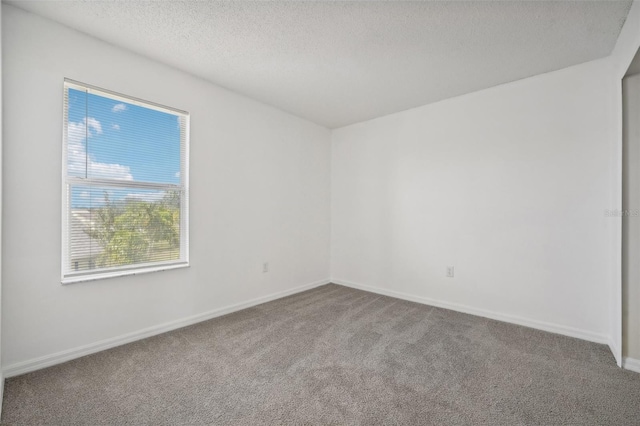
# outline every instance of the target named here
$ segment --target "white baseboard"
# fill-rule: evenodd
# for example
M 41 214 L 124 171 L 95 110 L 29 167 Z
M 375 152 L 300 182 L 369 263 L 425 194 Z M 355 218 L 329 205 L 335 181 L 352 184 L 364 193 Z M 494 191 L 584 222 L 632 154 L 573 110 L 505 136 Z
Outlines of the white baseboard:
M 626 357 L 624 357 L 622 363 L 622 367 L 625 369 L 639 373 L 640 373 L 640 360 L 632 358 Z
M 79 347 L 8 365 L 2 371 L 5 378 L 9 378 L 51 366 L 108 349 L 194 324 L 281 298 L 330 283 L 328 279 L 300 286 L 295 288 L 257 298 L 244 302 L 220 308 L 185 318 L 161 324 L 130 333 Z
M 615 359 L 617 365 L 622 368 L 623 366 L 623 360 L 621 352 L 615 342 L 611 339 L 610 338 L 607 344 L 608 344 L 609 348 L 613 355 Z
M 608 336 L 562 325 L 491 311 L 455 303 L 448 302 L 417 296 L 391 290 L 359 284 L 345 280 L 339 279 L 332 279 L 331 282 L 337 284 L 374 293 L 414 302 L 447 309 L 478 316 L 519 325 L 540 330 L 568 336 L 602 344 L 609 344 L 610 340 Z

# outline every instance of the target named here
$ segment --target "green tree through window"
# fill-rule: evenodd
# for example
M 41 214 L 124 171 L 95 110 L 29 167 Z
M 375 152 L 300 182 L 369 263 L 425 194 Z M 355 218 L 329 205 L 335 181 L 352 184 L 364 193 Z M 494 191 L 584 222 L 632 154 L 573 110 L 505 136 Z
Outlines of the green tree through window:
M 97 216 L 91 227 L 86 231 L 90 237 L 99 242 L 102 249 L 101 253 L 97 256 L 96 263 L 97 267 L 108 267 L 133 264 L 154 262 L 159 258 L 165 260 L 178 259 L 180 239 L 179 228 L 180 220 L 179 195 L 174 191 L 168 191 L 160 202 L 148 202 L 140 200 L 127 200 L 120 205 L 111 201 L 108 192 L 104 192 L 104 206 L 96 210 Z

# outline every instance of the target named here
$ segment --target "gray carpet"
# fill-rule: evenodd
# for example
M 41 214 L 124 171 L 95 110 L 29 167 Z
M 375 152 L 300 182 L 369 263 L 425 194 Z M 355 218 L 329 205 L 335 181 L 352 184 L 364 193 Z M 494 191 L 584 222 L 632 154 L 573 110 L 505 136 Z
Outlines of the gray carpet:
M 618 369 L 606 346 L 333 285 L 328 285 L 212 320 L 8 380 L 4 395 L 3 424 L 28 425 L 102 425 L 297 424 L 513 425 L 640 425 L 640 374 Z

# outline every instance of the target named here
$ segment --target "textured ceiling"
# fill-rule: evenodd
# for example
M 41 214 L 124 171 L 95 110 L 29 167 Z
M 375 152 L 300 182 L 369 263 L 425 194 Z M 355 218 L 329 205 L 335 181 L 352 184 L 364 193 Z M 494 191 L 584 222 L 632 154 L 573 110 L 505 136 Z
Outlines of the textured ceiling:
M 215 83 L 328 127 L 333 128 L 365 120 L 606 56 L 611 52 L 631 5 L 630 1 L 600 1 L 414 2 L 305 2 L 117 1 L 13 1 L 8 3 L 49 18 L 109 42 L 191 73 Z

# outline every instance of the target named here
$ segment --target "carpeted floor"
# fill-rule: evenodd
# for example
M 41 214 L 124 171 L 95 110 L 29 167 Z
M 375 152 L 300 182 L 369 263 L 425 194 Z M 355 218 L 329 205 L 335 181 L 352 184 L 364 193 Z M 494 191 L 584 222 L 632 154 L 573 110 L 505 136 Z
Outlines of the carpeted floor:
M 328 285 L 212 320 L 8 380 L 4 393 L 3 424 L 22 425 L 101 425 L 296 424 L 517 425 L 640 425 L 640 374 L 618 369 L 607 347 L 575 339 L 333 285 Z

